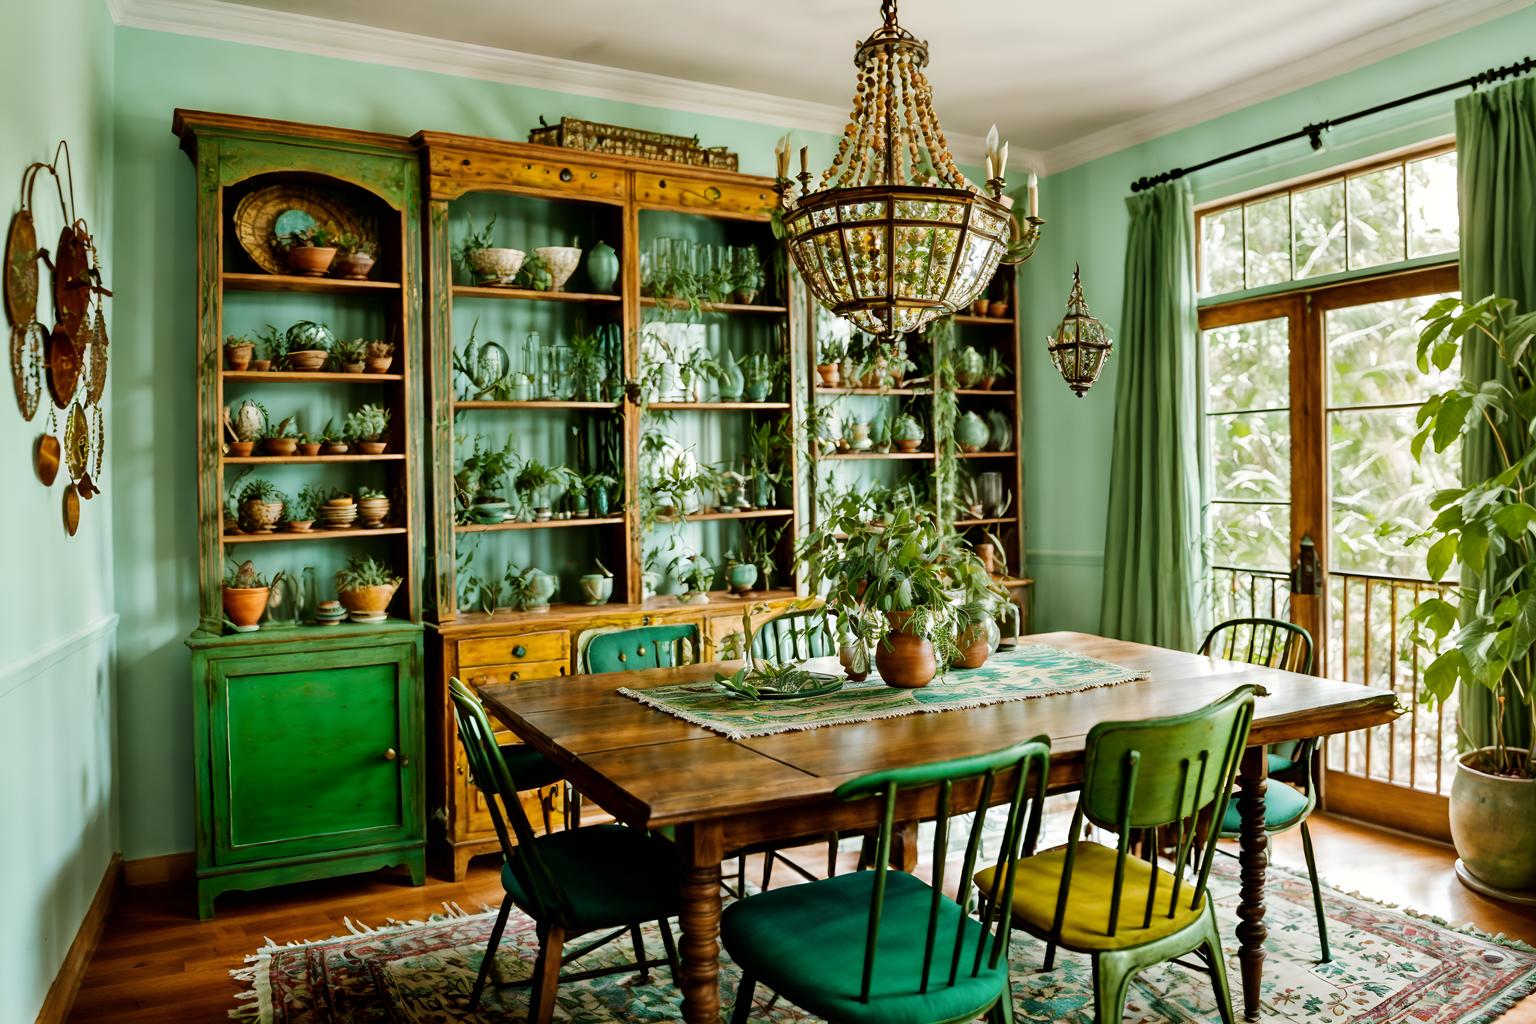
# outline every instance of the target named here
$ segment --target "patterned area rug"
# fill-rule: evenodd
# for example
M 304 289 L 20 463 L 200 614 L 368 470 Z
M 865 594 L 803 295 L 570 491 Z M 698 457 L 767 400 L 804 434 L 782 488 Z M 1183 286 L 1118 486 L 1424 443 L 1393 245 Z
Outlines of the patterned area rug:
M 1438 1024 L 1475 1024 L 1492 1020 L 1536 989 L 1536 948 L 1392 909 L 1329 888 L 1326 892 L 1333 963 L 1317 964 L 1318 944 L 1307 878 L 1272 867 L 1267 892 L 1269 938 L 1264 983 L 1264 1020 Z M 523 1020 L 527 1010 L 527 988 L 489 988 L 478 1015 L 464 1010 L 494 918 L 492 913 L 469 914 L 450 906 L 446 915 L 428 922 L 400 923 L 314 943 L 264 948 L 236 976 L 247 987 L 231 1017 L 253 1024 L 375 1024 L 435 1024 Z M 679 997 L 666 970 L 658 968 L 647 985 L 630 973 L 560 985 L 556 1022 L 654 1022 L 679 1020 Z M 1051 973 L 1040 973 L 1042 946 L 1025 935 L 1012 945 L 1013 987 L 1017 1020 L 1091 1022 L 1091 977 L 1087 959 L 1064 953 Z M 1204 975 L 1166 964 L 1146 971 L 1133 985 L 1124 1018 L 1131 1022 L 1218 1022 L 1211 986 Z M 527 977 L 537 949 L 532 922 L 514 912 L 496 960 L 503 982 Z M 1239 991 L 1233 927 L 1237 895 L 1236 862 L 1219 857 L 1212 880 L 1234 994 Z M 769 993 L 759 987 L 753 1022 L 801 1022 L 815 1019 L 782 1001 L 768 1008 Z M 631 959 L 628 942 L 613 943 L 568 970 Z M 727 959 L 722 964 L 722 1000 L 732 1006 L 739 972 Z M 649 956 L 661 956 L 660 934 L 653 924 L 646 933 Z
M 978 669 L 951 669 L 945 676 L 919 689 L 899 689 L 885 685 L 876 674 L 861 683 L 848 683 L 835 693 L 801 699 L 757 702 L 729 696 L 713 683 L 685 683 L 639 690 L 620 688 L 620 693 L 686 721 L 736 739 L 924 713 L 948 711 L 1080 691 L 1144 678 L 1147 673 L 1044 644 L 1023 644 L 1011 651 L 1000 651 Z

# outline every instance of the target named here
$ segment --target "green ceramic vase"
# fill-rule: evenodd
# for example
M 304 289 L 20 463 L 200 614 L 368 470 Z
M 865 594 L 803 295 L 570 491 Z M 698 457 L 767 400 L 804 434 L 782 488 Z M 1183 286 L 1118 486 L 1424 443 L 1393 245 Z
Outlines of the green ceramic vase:
M 615 249 L 600 240 L 586 254 L 586 271 L 594 291 L 598 293 L 608 293 L 612 291 L 619 273 L 620 263 Z
M 966 452 L 978 452 L 985 448 L 990 436 L 990 431 L 985 421 L 974 412 L 967 412 L 957 419 L 955 426 L 955 437 L 962 450 Z

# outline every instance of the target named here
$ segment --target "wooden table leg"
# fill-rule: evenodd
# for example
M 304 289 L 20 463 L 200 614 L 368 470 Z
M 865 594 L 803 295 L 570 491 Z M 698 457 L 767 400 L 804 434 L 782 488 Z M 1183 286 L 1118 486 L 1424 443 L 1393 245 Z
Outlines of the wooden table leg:
M 684 855 L 682 884 L 681 935 L 679 946 L 681 961 L 682 1017 L 687 1024 L 718 1024 L 720 1013 L 719 967 L 719 926 L 721 910 L 721 863 L 724 853 L 719 824 L 701 823 L 678 829 L 678 843 Z
M 916 870 L 919 858 L 918 841 L 918 821 L 896 823 L 890 856 L 890 866 L 909 873 Z
M 1237 910 L 1239 922 L 1236 928 L 1243 994 L 1243 1015 L 1246 1021 L 1258 1021 L 1261 998 L 1261 986 L 1267 929 L 1264 923 L 1266 908 L 1264 900 L 1265 879 L 1268 862 L 1268 838 L 1264 827 L 1267 760 L 1263 746 L 1251 746 L 1245 752 L 1239 769 L 1237 803 L 1240 820 L 1240 900 Z

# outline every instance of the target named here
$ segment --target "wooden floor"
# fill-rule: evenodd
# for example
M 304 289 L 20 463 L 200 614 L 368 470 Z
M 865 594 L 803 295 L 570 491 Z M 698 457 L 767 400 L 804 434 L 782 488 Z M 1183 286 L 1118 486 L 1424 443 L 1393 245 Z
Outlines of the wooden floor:
M 294 886 L 258 894 L 233 893 L 220 898 L 217 917 L 208 923 L 195 920 L 190 886 L 170 884 L 130 889 L 122 894 L 82 986 L 71 1020 L 95 1024 L 224 1020 L 238 989 L 227 973 L 269 938 L 278 941 L 317 939 L 347 932 L 346 917 L 369 924 L 428 916 L 449 900 L 469 909 L 501 900 L 499 877 L 493 859 L 480 858 L 463 883 L 432 882 L 414 889 L 401 877 L 379 875 Z M 1313 834 L 1321 874 L 1337 887 L 1536 943 L 1536 909 L 1511 908 L 1483 898 L 1460 885 L 1452 871 L 1451 850 L 1321 815 L 1314 819 Z M 1299 867 L 1304 863 L 1295 833 L 1278 839 L 1276 861 Z M 1536 998 L 1531 998 L 1503 1017 L 1503 1024 L 1536 1024 Z M 809 850 L 803 861 L 816 864 L 819 851 Z

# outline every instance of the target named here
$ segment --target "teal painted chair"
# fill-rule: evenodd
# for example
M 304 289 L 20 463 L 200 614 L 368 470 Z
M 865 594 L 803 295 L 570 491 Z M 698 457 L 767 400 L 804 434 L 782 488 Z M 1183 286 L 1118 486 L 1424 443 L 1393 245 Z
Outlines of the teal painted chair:
M 1143 721 L 1099 723 L 1087 736 L 1083 786 L 1066 845 L 1022 859 L 1012 866 L 1012 914 L 1018 928 L 1047 943 L 1044 971 L 1053 969 L 1057 946 L 1091 955 L 1097 1022 L 1120 1022 L 1129 981 L 1144 968 L 1194 952 L 1212 978 L 1223 1024 L 1234 1020 L 1214 905 L 1206 890 L 1216 846 L 1216 825 L 1225 811 L 1252 720 L 1255 686 L 1241 686 L 1211 705 L 1187 715 Z M 1113 848 L 1080 838 L 1085 820 L 1116 835 L 1118 844 Z M 996 889 L 997 868 L 978 873 L 974 879 L 985 895 Z M 1175 847 L 1166 870 L 1157 864 L 1159 842 L 1171 840 Z M 1150 861 L 1131 854 L 1138 841 L 1150 854 Z
M 756 625 L 752 641 L 753 658 L 798 662 L 837 654 L 837 648 L 824 609 L 814 609 L 805 611 L 786 613 Z
M 638 627 L 602 633 L 592 638 L 586 649 L 586 672 L 598 674 L 677 666 L 699 658 L 699 629 L 695 624 Z
M 874 773 L 845 783 L 836 790 L 837 798 L 879 800 L 882 809 L 873 868 L 746 897 L 727 908 L 720 919 L 723 945 L 742 971 L 731 1022 L 747 1021 L 756 984 L 761 983 L 808 1012 L 834 1022 L 894 1024 L 946 1024 L 984 1017 L 995 1023 L 1013 1020 L 1007 956 L 1014 866 L 1037 842 L 1049 764 L 1049 741 L 1042 737 L 989 754 Z M 977 866 L 986 814 L 972 814 L 960 876 L 964 907 L 943 894 L 952 799 L 961 792 L 964 807 L 973 806 L 978 794 L 981 807 L 989 806 L 997 793 L 1006 796 L 1007 820 L 994 869 L 995 883 L 984 893 L 1001 911 L 991 923 L 971 916 L 969 880 Z M 898 806 L 904 818 L 931 817 L 936 821 L 931 885 L 911 874 L 888 867 Z
M 601 825 L 536 836 L 517 798 L 516 780 L 499 755 L 491 723 L 474 692 L 456 678 L 449 680 L 458 728 L 474 782 L 481 789 L 504 855 L 502 882 L 505 893 L 470 999 L 469 1009 L 477 1009 L 513 905 L 535 920 L 540 946 L 531 981 L 532 990 L 527 1021 L 547 1024 L 552 1019 L 557 983 L 634 970 L 647 982 L 651 966 L 668 965 L 675 981 L 680 977 L 675 944 L 668 921 L 680 908 L 680 863 L 671 842 L 643 831 L 619 825 Z M 636 962 L 560 975 L 561 967 L 628 933 L 636 955 Z M 639 925 L 658 920 L 666 953 L 665 959 L 646 959 Z M 609 933 L 567 955 L 564 950 L 567 941 L 597 931 Z
M 1293 785 L 1269 785 L 1265 795 L 1265 832 L 1271 835 L 1299 827 L 1305 860 L 1309 872 L 1323 963 L 1331 961 L 1324 906 L 1307 819 L 1317 804 L 1318 739 L 1314 738 L 1271 745 L 1265 751 L 1269 776 L 1274 780 Z M 1300 626 L 1282 620 L 1263 618 L 1241 618 L 1226 621 L 1213 628 L 1200 648 L 1202 654 L 1305 674 L 1312 672 L 1314 648 L 1310 633 Z M 1241 820 L 1235 803 L 1229 803 L 1221 828 L 1222 839 L 1237 839 L 1240 834 Z

